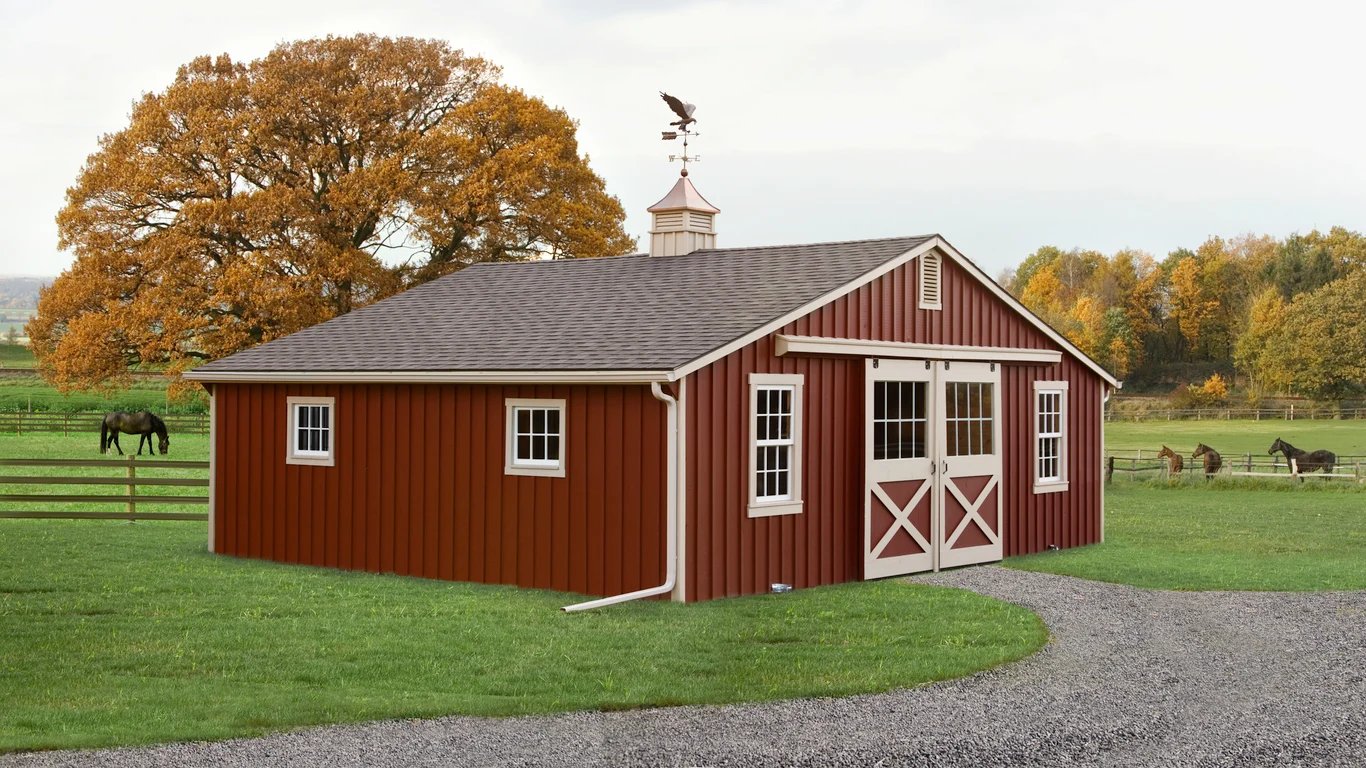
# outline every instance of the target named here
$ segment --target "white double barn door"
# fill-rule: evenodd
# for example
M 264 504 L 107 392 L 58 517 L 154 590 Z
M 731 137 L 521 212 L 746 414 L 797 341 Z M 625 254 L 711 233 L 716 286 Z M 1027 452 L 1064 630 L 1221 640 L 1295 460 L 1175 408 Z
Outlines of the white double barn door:
M 877 578 L 1002 559 L 1000 368 L 990 363 L 869 359 L 866 364 L 865 459 L 865 579 Z

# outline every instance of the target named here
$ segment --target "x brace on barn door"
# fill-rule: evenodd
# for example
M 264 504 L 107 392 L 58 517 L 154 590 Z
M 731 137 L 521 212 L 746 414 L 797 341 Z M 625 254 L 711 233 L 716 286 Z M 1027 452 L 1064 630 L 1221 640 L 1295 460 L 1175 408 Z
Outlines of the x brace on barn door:
M 868 359 L 865 370 L 865 579 L 998 560 L 1002 557 L 1001 498 L 1000 371 L 990 363 Z

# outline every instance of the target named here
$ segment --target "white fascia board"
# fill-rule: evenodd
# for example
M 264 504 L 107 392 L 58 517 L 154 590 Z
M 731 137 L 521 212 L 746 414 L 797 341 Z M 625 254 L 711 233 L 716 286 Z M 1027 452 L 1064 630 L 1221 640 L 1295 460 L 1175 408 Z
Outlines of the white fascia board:
M 918 256 L 931 250 L 943 242 L 941 237 L 935 236 L 912 249 L 887 261 L 849 283 L 833 290 L 733 341 L 676 369 L 673 373 L 675 378 L 682 378 L 783 327 L 793 321 L 849 293 L 906 263 Z
M 561 384 L 594 383 L 612 384 L 633 383 L 647 384 L 653 382 L 674 380 L 673 374 L 668 371 L 420 371 L 192 371 L 184 373 L 184 379 L 202 382 L 235 383 L 405 383 L 557 383 Z
M 1019 315 L 1084 364 L 1104 381 L 1117 388 L 1122 385 L 1117 379 L 1054 329 L 1034 314 L 940 236 L 936 235 L 920 245 L 886 262 L 845 285 L 835 289 L 725 345 L 676 369 L 671 378 L 682 378 L 783 327 L 795 320 L 867 284 L 925 253 L 937 249 L 946 254 Z
M 845 355 L 868 357 L 997 362 L 1004 363 L 1033 363 L 1056 364 L 1062 359 L 1062 352 L 1057 350 L 950 345 L 934 345 L 825 337 L 794 336 L 777 334 L 776 354 L 780 356 L 789 354 Z

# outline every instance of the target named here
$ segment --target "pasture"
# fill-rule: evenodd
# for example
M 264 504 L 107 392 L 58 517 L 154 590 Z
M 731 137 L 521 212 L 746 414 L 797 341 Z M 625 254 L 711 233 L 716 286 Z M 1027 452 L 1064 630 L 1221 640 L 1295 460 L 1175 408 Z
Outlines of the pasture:
M 32 369 L 36 364 L 31 350 L 26 346 L 16 344 L 14 345 L 0 342 L 0 368 L 9 368 Z M 0 335 L 4 334 L 9 324 L 0 321 Z M 22 324 L 18 329 L 22 332 Z
M 1356 420 L 1260 420 L 1165 421 L 1112 422 L 1105 424 L 1105 445 L 1107 453 L 1131 458 L 1136 450 L 1142 450 L 1145 457 L 1155 456 L 1157 450 L 1164 444 L 1188 458 L 1198 443 L 1207 443 L 1227 459 L 1247 453 L 1266 459 L 1269 445 L 1278 437 L 1306 450 L 1325 448 L 1341 455 L 1366 455 L 1366 421 Z

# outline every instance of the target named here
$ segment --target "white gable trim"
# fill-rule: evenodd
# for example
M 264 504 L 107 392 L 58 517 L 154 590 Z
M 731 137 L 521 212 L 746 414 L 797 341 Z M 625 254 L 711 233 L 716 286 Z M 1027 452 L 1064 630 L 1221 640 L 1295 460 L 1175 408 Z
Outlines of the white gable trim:
M 794 320 L 812 312 L 829 303 L 886 274 L 935 247 L 941 240 L 935 237 L 861 275 L 852 282 L 835 289 L 723 346 L 676 369 L 673 373 L 676 378 L 682 378 L 785 326 Z
M 995 295 L 1065 350 L 1085 365 L 1104 381 L 1117 388 L 1123 386 L 1121 382 L 1072 343 L 1036 315 L 998 284 L 970 260 L 941 238 L 936 237 L 936 241 L 945 252 Z
M 917 257 L 936 249 L 947 255 L 1022 317 L 1112 386 L 1119 387 L 1121 383 L 1074 345 L 1031 312 L 970 261 L 938 235 L 916 247 L 882 264 L 841 287 L 837 288 L 735 340 L 674 370 L 668 378 L 675 379 L 684 377 L 780 329 L 795 320 L 887 274 Z
M 1008 348 L 981 346 L 937 345 L 852 339 L 847 338 L 802 336 L 777 334 L 774 352 L 779 356 L 791 354 L 846 355 L 852 356 L 935 360 L 1057 364 L 1061 360 L 1062 351 L 1048 349 Z

